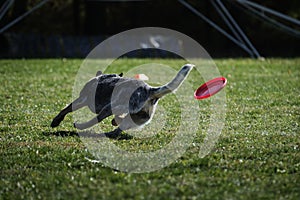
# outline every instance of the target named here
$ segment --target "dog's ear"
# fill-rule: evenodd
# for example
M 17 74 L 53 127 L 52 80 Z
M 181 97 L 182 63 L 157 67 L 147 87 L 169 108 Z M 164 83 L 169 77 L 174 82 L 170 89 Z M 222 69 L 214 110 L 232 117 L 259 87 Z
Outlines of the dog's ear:
M 123 73 L 120 73 L 119 76 L 122 77 L 123 77 Z
M 102 75 L 102 71 L 99 70 L 96 74 L 96 76 Z

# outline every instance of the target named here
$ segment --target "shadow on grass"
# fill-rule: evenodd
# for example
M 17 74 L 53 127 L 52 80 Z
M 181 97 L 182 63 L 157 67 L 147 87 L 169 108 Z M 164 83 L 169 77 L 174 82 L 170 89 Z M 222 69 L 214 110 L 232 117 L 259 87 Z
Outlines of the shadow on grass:
M 43 135 L 46 136 L 54 136 L 67 137 L 71 137 L 75 136 L 79 137 L 79 134 L 75 131 L 55 131 L 53 132 L 43 132 Z
M 134 138 L 130 135 L 125 133 L 122 133 L 122 131 L 118 129 L 116 129 L 114 130 L 109 132 L 103 133 L 96 133 L 88 131 L 77 132 L 75 131 L 61 131 L 47 132 L 43 132 L 43 135 L 47 136 L 51 136 L 68 137 L 72 137 L 77 136 L 75 137 L 90 138 L 99 138 L 99 139 L 107 137 L 107 138 L 119 140 L 129 140 Z

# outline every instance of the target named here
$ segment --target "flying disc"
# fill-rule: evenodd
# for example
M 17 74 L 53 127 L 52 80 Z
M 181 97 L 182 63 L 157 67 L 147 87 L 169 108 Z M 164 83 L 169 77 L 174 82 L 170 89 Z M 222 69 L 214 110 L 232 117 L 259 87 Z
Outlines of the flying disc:
M 219 78 L 215 78 L 205 83 L 198 88 L 194 93 L 194 98 L 199 100 L 207 98 L 217 93 L 225 87 L 227 83 L 227 79 L 223 77 L 217 77 Z

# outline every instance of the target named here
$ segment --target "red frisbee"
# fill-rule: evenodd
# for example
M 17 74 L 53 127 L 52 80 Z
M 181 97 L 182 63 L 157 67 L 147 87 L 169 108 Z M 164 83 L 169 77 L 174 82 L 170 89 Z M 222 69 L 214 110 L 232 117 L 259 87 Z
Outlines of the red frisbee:
M 194 98 L 199 100 L 207 98 L 217 93 L 226 86 L 227 82 L 227 79 L 223 77 L 217 77 L 219 78 L 215 78 L 205 83 L 198 88 L 194 93 Z

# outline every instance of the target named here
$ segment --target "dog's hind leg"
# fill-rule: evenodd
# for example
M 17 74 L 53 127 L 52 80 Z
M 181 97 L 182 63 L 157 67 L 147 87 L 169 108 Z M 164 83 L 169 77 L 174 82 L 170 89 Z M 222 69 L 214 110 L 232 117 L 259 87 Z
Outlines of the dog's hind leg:
M 124 118 L 117 116 L 112 120 L 112 125 L 117 126 L 119 125 L 120 126 L 111 132 L 105 134 L 107 137 L 112 138 L 116 138 L 124 131 L 141 126 L 140 124 L 136 124 L 131 117 L 133 117 L 129 114 L 124 117 Z M 149 120 L 149 118 L 148 117 L 145 121 Z
M 111 124 L 114 126 L 118 126 L 120 123 L 121 125 L 121 123 L 124 118 L 125 117 L 116 116 L 112 119 Z
M 74 123 L 74 127 L 81 130 L 91 127 L 98 123 L 104 119 L 112 115 L 111 105 L 109 104 L 105 106 L 97 116 L 86 122 L 82 123 Z
M 53 120 L 51 124 L 51 126 L 52 128 L 57 127 L 67 114 L 71 112 L 75 111 L 87 105 L 87 98 L 85 97 L 79 97 L 70 104 L 63 109 Z

